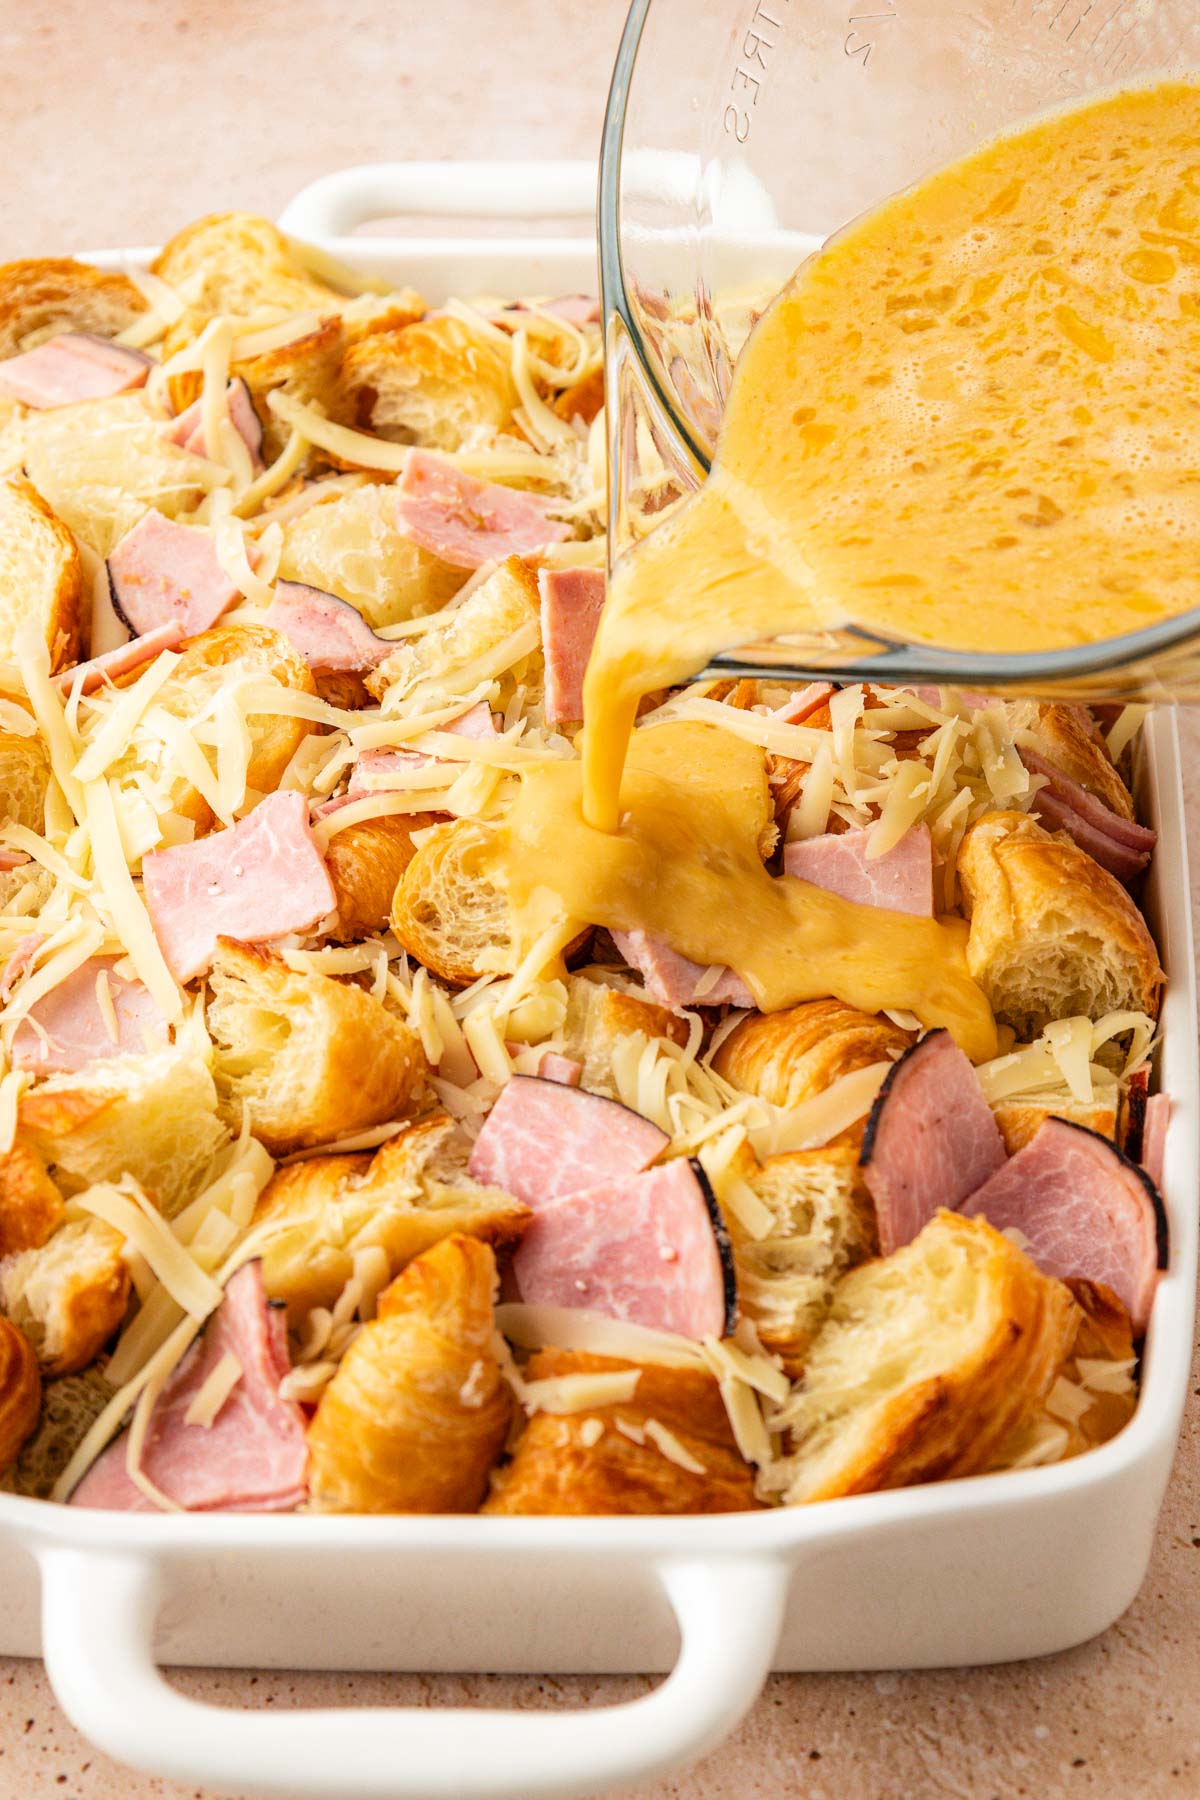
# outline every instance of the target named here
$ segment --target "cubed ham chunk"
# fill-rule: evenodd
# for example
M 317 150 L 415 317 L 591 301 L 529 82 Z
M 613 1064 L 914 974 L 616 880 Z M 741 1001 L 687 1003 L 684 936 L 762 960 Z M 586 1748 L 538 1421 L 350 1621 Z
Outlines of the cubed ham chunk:
M 912 826 L 892 849 L 873 859 L 867 852 L 872 828 L 848 830 L 842 833 L 829 833 L 788 843 L 784 851 L 784 871 L 851 902 L 924 917 L 934 917 L 933 874 L 933 844 L 929 827 L 923 823 Z
M 641 974 L 647 993 L 663 1004 L 674 1007 L 681 1006 L 730 1004 L 741 1009 L 755 1006 L 753 995 L 740 977 L 730 969 L 713 969 L 696 964 L 638 928 L 628 932 L 613 932 L 614 942 L 627 963 Z
M 134 635 L 140 635 L 168 623 L 178 622 L 188 637 L 208 629 L 239 599 L 239 591 L 219 564 L 212 535 L 202 528 L 180 525 L 152 508 L 115 547 L 106 562 L 113 608 Z
M 605 601 L 605 577 L 601 570 L 575 568 L 539 571 L 539 587 L 542 642 L 545 661 L 545 717 L 550 724 L 583 719 L 583 681 Z
M 263 428 L 248 387 L 241 377 L 230 379 L 227 389 L 227 405 L 230 421 L 245 444 L 255 468 L 260 465 L 263 439 Z M 199 457 L 207 457 L 210 453 L 206 442 L 203 421 L 203 402 L 199 398 L 176 417 L 166 434 L 168 441 Z
M 547 500 L 512 488 L 475 479 L 442 458 L 420 449 L 411 449 L 396 488 L 396 519 L 399 530 L 422 549 L 454 567 L 473 569 L 510 555 L 532 556 L 571 535 L 566 524 L 547 518 Z
M 699 1339 L 724 1336 L 735 1326 L 736 1292 L 730 1246 L 716 1204 L 698 1163 L 677 1160 L 641 1173 L 616 1179 L 558 1198 L 537 1211 L 514 1257 L 513 1270 L 522 1301 L 584 1310 L 628 1323 Z
M 32 1006 L 13 1034 L 11 1053 L 12 1066 L 40 1075 L 75 1071 L 103 1058 L 154 1051 L 168 1042 L 168 1024 L 152 995 L 140 980 L 116 974 L 117 957 L 90 957 Z M 112 1012 L 102 1003 L 101 994 L 106 986 Z
M 307 932 L 337 906 L 329 874 L 310 827 L 307 802 L 299 792 L 291 791 L 269 794 L 237 825 L 188 843 L 149 853 L 143 858 L 143 892 L 150 918 L 167 964 L 177 980 L 185 983 L 209 969 L 220 935 L 250 943 L 270 941 L 294 932 Z
M 970 1062 L 946 1030 L 930 1032 L 899 1059 L 888 1076 L 869 1117 L 861 1153 L 865 1182 L 875 1204 L 881 1251 L 887 1255 L 912 1241 L 939 1208 L 955 1209 L 1005 1164 L 1005 1143 Z
M 1044 1273 L 1061 1278 L 1082 1278 L 1109 1286 L 1129 1312 L 1136 1334 L 1145 1331 L 1159 1276 L 1167 1261 L 1166 1219 L 1156 1188 L 1143 1170 L 1124 1156 L 1109 1140 L 1069 1121 L 1050 1117 L 1034 1136 L 961 1204 L 963 1215 L 984 1217 L 997 1231 L 1019 1231 L 1021 1246 Z
M 144 385 L 151 366 L 150 359 L 141 352 L 89 334 L 64 333 L 47 340 L 35 348 L 0 362 L 0 390 L 31 408 L 45 410 L 89 400 L 107 398 Z
M 1064 830 L 1082 850 L 1126 885 L 1134 880 L 1149 864 L 1158 837 L 1154 831 L 1113 811 L 1093 794 L 1034 751 L 1021 750 L 1022 761 L 1031 774 L 1042 778 L 1046 784 L 1033 797 L 1031 810 L 1049 830 Z
M 105 682 L 114 680 L 153 660 L 162 651 L 174 648 L 185 639 L 187 632 L 181 620 L 173 619 L 104 653 L 63 671 L 53 678 L 61 692 L 68 694 L 77 686 L 83 694 L 91 693 Z
M 1145 1107 L 1140 1160 L 1143 1168 L 1158 1190 L 1162 1191 L 1167 1132 L 1171 1113 L 1171 1100 L 1167 1094 L 1160 1092 L 1148 1097 Z
M 174 1504 L 191 1512 L 280 1512 L 293 1510 L 306 1499 L 306 1419 L 300 1406 L 280 1397 L 279 1386 L 289 1367 L 285 1311 L 268 1304 L 259 1261 L 246 1264 L 230 1278 L 222 1301 L 198 1344 L 194 1345 L 168 1381 L 151 1412 L 141 1463 L 142 1472 Z M 125 1433 L 104 1451 L 70 1496 L 70 1505 L 133 1512 L 155 1512 L 155 1503 L 129 1477 L 126 1466 L 128 1437 Z M 202 1386 L 227 1354 L 235 1358 L 241 1373 L 211 1425 L 187 1424 L 186 1413 Z
M 394 645 L 376 635 L 356 608 L 332 594 L 304 583 L 281 580 L 276 583 L 273 602 L 264 616 L 264 624 L 283 633 L 316 674 L 361 674 L 375 667 L 392 652 Z
M 582 1081 L 583 1065 L 576 1060 L 554 1052 L 545 1052 L 539 1061 L 537 1072 L 539 1078 L 560 1083 L 572 1087 L 578 1087 Z
M 422 751 L 402 749 L 365 751 L 355 760 L 347 790 L 348 798 L 358 798 L 376 792 L 404 787 L 413 770 L 435 762 L 448 760 Z M 460 717 L 438 728 L 442 732 L 474 741 L 489 741 L 499 736 L 495 716 L 485 702 L 479 702 Z
M 516 1075 L 505 1085 L 485 1121 L 470 1155 L 469 1172 L 476 1181 L 502 1188 L 535 1209 L 558 1196 L 641 1172 L 670 1142 L 666 1133 L 636 1112 L 603 1097 L 552 1080 Z

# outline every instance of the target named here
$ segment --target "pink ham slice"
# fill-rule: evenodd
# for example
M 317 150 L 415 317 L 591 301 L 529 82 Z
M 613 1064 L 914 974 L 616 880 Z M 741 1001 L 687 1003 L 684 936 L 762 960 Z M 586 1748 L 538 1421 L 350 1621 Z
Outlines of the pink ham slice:
M 136 636 L 175 621 L 189 637 L 210 628 L 239 598 L 239 591 L 218 563 L 214 542 L 207 530 L 177 524 L 152 508 L 113 549 L 107 562 L 111 598 L 116 613 Z
M 54 679 L 60 691 L 68 695 L 77 685 L 83 694 L 91 693 L 105 682 L 126 674 L 152 660 L 163 651 L 174 648 L 184 641 L 187 633 L 182 620 L 173 619 L 104 653 L 61 672 Z
M 581 295 L 565 295 L 546 301 L 542 310 L 552 313 L 566 322 L 577 327 L 599 324 L 601 320 L 601 310 L 599 300 L 593 296 Z
M 11 1050 L 13 1066 L 40 1075 L 76 1071 L 99 1059 L 127 1054 L 140 1054 L 162 1047 L 168 1040 L 168 1024 L 144 983 L 116 974 L 116 957 L 96 957 L 87 960 L 32 1006 L 14 1033 Z M 97 995 L 101 976 L 106 978 L 118 1035 L 114 1040 L 110 1022 Z
M 1117 813 L 1034 751 L 1021 750 L 1022 761 L 1031 774 L 1045 778 L 1048 785 L 1039 790 L 1032 800 L 1032 810 L 1050 830 L 1063 830 L 1099 864 L 1126 884 L 1135 879 L 1149 863 L 1158 837 L 1154 831 Z
M 540 1079 L 557 1082 L 572 1087 L 579 1087 L 582 1077 L 583 1065 L 574 1059 L 552 1052 L 546 1052 L 541 1058 L 538 1065 L 537 1074 Z
M 283 633 L 315 673 L 360 674 L 378 666 L 396 646 L 376 635 L 356 608 L 331 593 L 302 583 L 281 580 L 276 583 L 274 599 L 262 623 Z
M 245 444 L 255 467 L 260 466 L 263 438 L 263 428 L 246 382 L 237 376 L 229 382 L 227 389 L 227 404 L 230 421 Z M 166 434 L 168 441 L 199 457 L 205 457 L 209 455 L 203 424 L 202 400 L 196 400 L 176 417 Z
M 668 1006 L 716 1005 L 727 1004 L 740 1008 L 751 1008 L 756 1004 L 749 989 L 733 969 L 721 969 L 713 979 L 712 971 L 685 958 L 661 941 L 639 929 L 628 932 L 613 932 L 614 942 L 627 963 L 641 974 L 648 994 Z
M 297 1404 L 281 1399 L 278 1386 L 289 1368 L 285 1311 L 267 1304 L 260 1262 L 247 1263 L 229 1280 L 223 1299 L 201 1339 L 178 1367 L 152 1410 L 140 1467 L 152 1483 L 178 1506 L 194 1512 L 281 1512 L 293 1510 L 305 1500 L 307 1456 L 304 1413 Z M 158 1510 L 126 1472 L 127 1437 L 123 1434 L 105 1451 L 71 1494 L 70 1505 L 136 1512 Z M 242 1373 L 210 1427 L 186 1423 L 185 1413 L 204 1383 L 226 1354 L 235 1356 Z
M 25 866 L 31 859 L 26 853 L 8 849 L 0 849 L 0 873 L 8 873 Z
M 68 333 L 52 337 L 33 349 L 0 362 L 0 390 L 33 409 L 44 410 L 94 399 L 111 397 L 145 384 L 152 362 L 141 352 L 88 334 Z
M 873 859 L 867 854 L 872 828 L 829 833 L 787 844 L 784 851 L 784 872 L 850 901 L 917 916 L 933 917 L 933 845 L 929 827 L 923 823 L 911 827 L 891 850 Z
M 483 1184 L 500 1186 L 534 1209 L 562 1195 L 642 1172 L 669 1143 L 668 1135 L 639 1114 L 609 1099 L 551 1080 L 515 1074 L 502 1089 L 477 1138 L 468 1165 L 471 1176 Z
M 310 828 L 307 802 L 299 792 L 289 791 L 270 794 L 232 828 L 210 834 L 194 842 L 148 853 L 143 860 L 143 896 L 160 946 L 171 972 L 181 984 L 209 969 L 220 935 L 244 942 L 268 942 L 292 932 L 306 932 L 335 908 L 336 899 L 329 875 Z
M 513 1272 L 523 1302 L 573 1308 L 694 1339 L 724 1336 L 735 1327 L 736 1293 L 731 1250 L 717 1207 L 699 1165 L 680 1160 L 641 1173 L 616 1179 L 556 1199 L 536 1213 L 514 1257 Z
M 829 700 L 836 690 L 831 682 L 815 682 L 793 693 L 784 704 L 773 709 L 773 717 L 784 723 L 800 724 Z
M 552 724 L 583 718 L 583 682 L 605 600 L 605 578 L 602 571 L 590 569 L 540 570 L 539 579 L 541 631 L 545 665 L 545 708 L 547 721 Z
M 1170 1122 L 1171 1102 L 1169 1095 L 1160 1092 L 1148 1097 L 1145 1105 L 1140 1162 L 1156 1189 L 1162 1191 L 1167 1130 Z
M 411 449 L 396 488 L 396 518 L 399 530 L 418 546 L 452 566 L 471 570 L 510 555 L 532 556 L 571 535 L 567 526 L 546 516 L 548 502 L 531 494 L 474 479 L 443 459 L 420 449 Z
M 7 1002 L 17 984 L 28 969 L 41 946 L 47 941 L 47 933 L 30 932 L 20 940 L 5 962 L 0 973 L 0 1004 Z M 0 852 L 0 857 L 8 853 Z M 0 861 L 0 871 L 4 863 Z
M 413 769 L 444 759 L 416 749 L 363 751 L 356 760 L 347 789 L 347 798 L 359 798 L 372 793 L 404 787 Z M 438 728 L 441 732 L 475 741 L 490 741 L 498 736 L 495 717 L 485 702 L 480 702 L 460 717 Z
M 1137 1334 L 1146 1329 L 1160 1269 L 1166 1266 L 1166 1224 L 1157 1191 L 1145 1173 L 1106 1138 L 1068 1121 L 1052 1118 L 959 1207 L 964 1215 L 985 1218 L 999 1231 L 1019 1230 L 1024 1250 L 1044 1273 L 1062 1278 L 1080 1277 L 1109 1286 L 1127 1308 Z
M 886 1256 L 912 1241 L 939 1208 L 955 1209 L 989 1179 L 1006 1161 L 1003 1139 L 969 1060 L 944 1029 L 929 1034 L 900 1058 L 885 1081 L 867 1122 L 860 1159 L 868 1189 L 875 1204 L 881 1251 Z

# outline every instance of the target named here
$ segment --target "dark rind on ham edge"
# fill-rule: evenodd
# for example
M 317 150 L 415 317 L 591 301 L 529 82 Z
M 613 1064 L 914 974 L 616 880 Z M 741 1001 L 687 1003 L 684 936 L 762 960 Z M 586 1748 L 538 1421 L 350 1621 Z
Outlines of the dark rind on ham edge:
M 535 1210 L 563 1196 L 646 1169 L 667 1146 L 668 1135 L 634 1109 L 608 1097 L 533 1075 L 512 1075 L 488 1115 L 473 1148 L 468 1168 L 474 1180 L 504 1188 Z M 525 1172 L 512 1166 L 506 1153 L 505 1135 L 511 1128 L 519 1143 L 523 1132 L 531 1128 L 519 1118 L 512 1120 L 510 1114 L 522 1105 L 522 1096 L 529 1096 L 538 1108 L 548 1102 L 548 1117 L 556 1116 L 566 1132 L 576 1129 L 568 1123 L 576 1116 L 582 1131 L 585 1121 L 603 1131 L 603 1121 L 628 1120 L 643 1147 L 626 1161 L 620 1142 L 614 1139 L 620 1161 L 608 1165 L 580 1167 L 578 1180 L 564 1174 L 562 1161 L 555 1157 L 556 1146 L 539 1137 L 537 1141 L 539 1154 L 534 1181 L 527 1181 Z
M 1059 1118 L 1056 1123 L 1096 1142 L 1141 1183 L 1150 1199 L 1154 1214 L 1156 1247 L 1156 1265 L 1159 1271 L 1166 1271 L 1169 1265 L 1169 1223 L 1163 1199 L 1155 1183 L 1143 1167 L 1129 1156 L 1109 1138 L 1075 1121 Z
M 912 1240 L 940 1207 L 956 1208 L 1003 1166 L 1006 1159 L 1002 1136 L 970 1062 L 944 1029 L 930 1032 L 900 1058 L 888 1074 L 868 1118 L 859 1158 L 876 1210 L 881 1249 L 886 1256 Z M 910 1107 L 907 1130 L 902 1122 L 886 1141 L 884 1130 L 904 1103 Z
M 142 635 L 127 614 L 121 604 L 118 587 L 113 575 L 110 564 L 106 557 L 104 566 L 110 601 L 114 614 L 129 633 L 131 638 L 135 639 Z
M 689 1166 L 702 1194 L 708 1214 L 722 1269 L 725 1305 L 724 1336 L 731 1336 L 736 1328 L 738 1315 L 738 1294 L 736 1270 L 731 1239 L 713 1189 L 699 1160 L 688 1158 Z

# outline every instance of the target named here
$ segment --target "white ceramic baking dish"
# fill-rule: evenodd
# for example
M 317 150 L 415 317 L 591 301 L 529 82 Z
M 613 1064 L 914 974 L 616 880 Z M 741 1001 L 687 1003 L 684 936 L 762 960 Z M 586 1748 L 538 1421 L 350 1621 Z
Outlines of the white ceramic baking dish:
M 304 1800 L 391 1800 L 419 1796 L 504 1800 L 585 1794 L 647 1778 L 704 1754 L 752 1705 L 768 1672 L 988 1663 L 1060 1651 L 1105 1630 L 1130 1604 L 1143 1579 L 1177 1437 L 1190 1365 L 1197 1245 L 1198 1119 L 1195 977 L 1177 734 L 1171 713 L 1151 719 L 1139 767 L 1140 802 L 1160 833 L 1149 902 L 1168 975 L 1160 1078 L 1175 1100 L 1164 1174 L 1172 1250 L 1147 1341 L 1141 1402 L 1130 1427 L 1104 1448 L 1066 1465 L 746 1516 L 577 1520 L 557 1518 L 154 1516 L 89 1513 L 0 1495 L 0 1652 L 43 1656 L 64 1709 L 87 1736 L 116 1759 L 205 1789 Z M 595 290 L 591 239 L 346 239 L 368 219 L 428 213 L 520 218 L 588 215 L 593 177 L 582 165 L 407 166 L 351 171 L 310 187 L 283 215 L 289 229 L 428 294 Z M 622 1707 L 564 1714 L 396 1709 L 269 1713 L 205 1708 L 179 1695 L 160 1677 L 157 1664 L 488 1672 L 674 1672 L 649 1696 Z

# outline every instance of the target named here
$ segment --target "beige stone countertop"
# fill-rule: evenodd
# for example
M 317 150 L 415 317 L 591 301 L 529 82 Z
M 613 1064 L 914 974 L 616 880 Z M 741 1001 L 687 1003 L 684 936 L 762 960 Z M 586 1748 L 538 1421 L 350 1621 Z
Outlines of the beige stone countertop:
M 81 245 L 152 243 L 201 212 L 237 205 L 271 214 L 316 175 L 358 162 L 410 158 L 593 156 L 624 0 L 358 0 L 292 0 L 280 7 L 228 0 L 57 0 L 53 8 L 0 0 L 0 55 L 5 75 L 0 256 L 65 253 Z M 1128 1615 L 1096 1642 L 1063 1656 L 995 1669 L 907 1674 L 776 1677 L 734 1737 L 693 1771 L 637 1791 L 638 1800 L 771 1800 L 801 1794 L 816 1800 L 1075 1800 L 1083 1795 L 1125 1800 L 1200 1792 L 1200 1409 L 1192 1402 L 1148 1580 Z M 576 1705 L 624 1699 L 648 1685 L 639 1679 L 541 1679 L 194 1672 L 176 1677 L 186 1693 L 208 1700 L 279 1707 L 320 1704 Z M 196 1790 L 135 1776 L 99 1757 L 62 1717 L 38 1663 L 0 1661 L 0 1800 L 183 1800 Z M 1183 722 L 1190 818 L 1200 828 L 1200 714 Z

